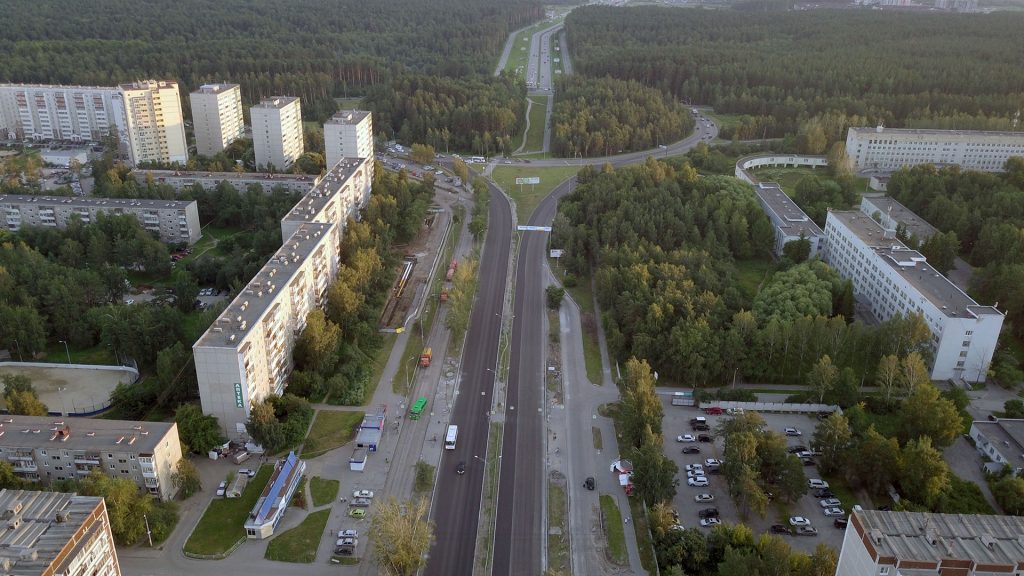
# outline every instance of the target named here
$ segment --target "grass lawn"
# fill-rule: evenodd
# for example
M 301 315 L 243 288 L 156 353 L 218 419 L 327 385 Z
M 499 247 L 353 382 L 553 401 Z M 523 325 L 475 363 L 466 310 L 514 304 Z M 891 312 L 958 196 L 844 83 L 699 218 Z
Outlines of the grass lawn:
M 540 96 L 528 99 L 533 103 L 529 112 L 530 129 L 525 135 L 526 139 L 524 148 L 524 152 L 532 152 L 541 151 L 543 146 L 545 122 L 547 99 Z
M 330 450 L 337 448 L 352 440 L 355 435 L 356 427 L 362 420 L 364 416 L 363 411 L 345 411 L 319 410 L 315 416 L 312 426 L 303 446 L 302 457 L 308 459 L 325 453 Z
M 872 502 L 861 502 L 844 477 L 837 475 L 822 475 L 821 478 L 828 482 L 829 488 L 843 504 L 843 508 L 848 511 L 852 510 L 853 505 L 858 504 L 868 509 L 873 508 Z
M 564 19 L 564 15 L 560 15 L 550 20 L 544 20 L 518 33 L 511 50 L 504 69 L 507 72 L 525 76 L 530 45 L 530 40 L 534 34 Z
M 476 548 L 475 567 L 482 571 L 489 567 L 493 551 L 495 507 L 498 483 L 498 467 L 503 428 L 502 423 L 492 423 L 489 428 L 487 460 L 485 464 L 485 477 L 483 485 L 483 498 L 481 504 L 483 510 Z
M 831 175 L 825 167 L 817 168 L 805 166 L 797 167 L 766 167 L 753 170 L 754 175 L 762 181 L 770 181 L 778 183 L 786 194 L 792 198 L 795 194 L 795 188 L 801 179 L 807 176 L 817 176 L 824 179 L 830 179 Z M 854 187 L 857 193 L 861 195 L 868 191 L 868 178 L 856 177 Z
M 353 97 L 351 98 L 335 98 L 335 101 L 339 109 L 360 109 L 362 106 L 362 97 Z
M 418 493 L 429 493 L 432 489 L 434 485 L 436 472 L 436 467 L 424 461 L 421 460 L 416 463 L 416 471 L 413 490 Z
M 599 451 L 603 449 L 603 445 L 602 434 L 600 428 L 596 427 L 592 427 L 592 437 L 594 448 Z
M 312 497 L 314 507 L 317 507 L 332 503 L 338 496 L 340 481 L 335 479 L 327 479 L 316 476 L 310 480 L 310 490 Z
M 773 267 L 773 262 L 767 258 L 762 259 L 742 260 L 736 262 L 738 287 L 745 297 L 748 307 L 753 301 L 759 291 L 770 279 Z
M 900 415 L 896 413 L 880 414 L 866 411 L 867 420 L 869 424 L 873 424 L 877 432 L 883 436 L 888 437 L 896 437 L 900 424 Z
M 212 555 L 223 554 L 237 542 L 246 537 L 243 525 L 269 479 L 273 469 L 273 465 L 264 465 L 246 487 L 241 497 L 236 499 L 219 498 L 215 497 L 211 502 L 182 549 L 187 553 L 201 555 Z
M 541 200 L 551 192 L 555 187 L 574 175 L 578 172 L 578 166 L 565 166 L 540 168 L 536 167 L 500 166 L 494 168 L 492 175 L 494 182 L 508 193 L 516 202 L 518 224 L 525 224 Z M 521 177 L 540 177 L 540 185 L 515 185 L 515 179 Z
M 66 349 L 64 344 L 59 342 L 48 343 L 43 361 L 60 364 L 68 362 L 68 355 L 70 351 L 70 359 L 72 364 L 111 365 L 117 365 L 113 352 L 108 348 L 101 344 L 89 348 L 81 349 L 70 347 Z M 13 358 L 18 358 L 17 348 L 13 346 L 11 353 Z
M 638 551 L 641 561 L 642 567 L 650 573 L 656 573 L 656 561 L 652 537 L 647 517 L 644 510 L 642 501 L 639 496 L 628 497 L 630 504 L 632 523 L 635 534 L 638 547 Z
M 382 346 L 374 355 L 372 359 L 372 370 L 369 383 L 370 387 L 366 391 L 364 399 L 364 405 L 371 400 L 381 379 L 384 369 L 393 350 L 397 335 L 393 333 L 382 333 Z
M 298 526 L 280 534 L 269 543 L 265 555 L 266 559 L 279 561 L 301 563 L 311 563 L 315 560 L 316 552 L 330 516 L 331 510 L 323 510 L 309 514 Z
M 568 574 L 570 570 L 569 559 L 569 538 L 566 519 L 567 505 L 567 498 L 565 489 L 558 483 L 549 481 L 548 504 L 548 527 L 559 527 L 561 533 L 555 534 L 548 532 L 548 566 L 553 570 L 563 574 Z
M 701 110 L 702 115 L 712 119 L 718 126 L 720 131 L 738 126 L 743 115 L 737 114 L 730 114 L 712 113 L 704 109 Z
M 623 519 L 613 497 L 609 495 L 600 495 L 600 501 L 604 523 L 604 528 L 607 541 L 607 555 L 610 561 L 623 567 L 628 564 L 623 523 Z

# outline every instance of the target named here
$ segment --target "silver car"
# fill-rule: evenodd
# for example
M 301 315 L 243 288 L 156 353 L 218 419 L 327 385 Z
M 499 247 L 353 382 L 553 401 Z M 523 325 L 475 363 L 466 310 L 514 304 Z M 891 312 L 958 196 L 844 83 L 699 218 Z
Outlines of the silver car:
M 350 506 L 354 507 L 358 507 L 365 508 L 370 506 L 372 502 L 369 498 L 355 498 L 350 502 Z

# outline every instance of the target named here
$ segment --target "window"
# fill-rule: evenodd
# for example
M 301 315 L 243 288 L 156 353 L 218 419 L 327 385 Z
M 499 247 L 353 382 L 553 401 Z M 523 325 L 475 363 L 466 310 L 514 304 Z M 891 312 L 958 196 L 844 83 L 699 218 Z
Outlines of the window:
M 962 358 L 966 357 L 968 353 L 967 351 L 961 351 L 959 355 Z
M 882 576 L 887 576 L 889 573 L 889 567 L 887 566 L 883 566 L 879 568 L 879 575 Z
M 957 368 L 963 368 L 965 364 L 965 361 L 961 361 L 958 361 L 956 365 Z

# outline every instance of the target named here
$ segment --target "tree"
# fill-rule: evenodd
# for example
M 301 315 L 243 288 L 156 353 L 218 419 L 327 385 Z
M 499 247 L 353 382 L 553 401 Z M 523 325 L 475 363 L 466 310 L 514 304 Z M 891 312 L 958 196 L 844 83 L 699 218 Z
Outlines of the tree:
M 898 357 L 894 355 L 886 355 L 880 359 L 876 373 L 876 381 L 878 385 L 882 390 L 887 404 L 891 401 L 892 394 L 897 388 L 901 382 L 900 365 Z
M 919 386 L 930 383 L 929 372 L 923 359 L 919 353 L 915 352 L 911 352 L 901 361 L 902 379 L 902 384 L 904 388 L 912 393 Z
M 423 497 L 416 500 L 402 503 L 393 498 L 377 504 L 371 517 L 370 538 L 375 542 L 374 553 L 379 567 L 387 576 L 414 576 L 426 563 L 426 554 L 433 542 L 434 534 L 434 524 L 428 520 L 429 502 Z
M 34 416 L 46 416 L 48 412 L 47 406 L 40 401 L 34 388 L 31 379 L 23 375 L 5 374 L 3 378 L 4 386 L 4 400 L 10 414 Z
M 799 264 L 805 262 L 810 256 L 811 245 L 810 241 L 802 235 L 799 239 L 788 242 L 783 245 L 783 255 L 788 259 L 795 264 Z
M 1024 419 L 1024 400 L 1016 399 L 1012 399 L 1004 402 L 1004 417 L 1012 419 Z
M 853 174 L 853 164 L 846 150 L 845 142 L 837 141 L 832 144 L 829 150 L 827 157 L 830 172 L 835 178 L 839 179 L 850 178 Z
M 180 270 L 175 273 L 174 280 L 173 291 L 177 308 L 184 313 L 188 313 L 195 309 L 195 302 L 199 292 L 199 286 L 192 274 L 184 270 Z
M 337 351 L 341 335 L 341 329 L 334 323 L 327 319 L 324 312 L 319 309 L 314 309 L 307 314 L 306 325 L 295 345 L 294 355 L 297 365 L 302 369 L 308 369 L 315 370 L 325 376 L 331 373 L 338 360 Z
M 552 285 L 547 287 L 545 291 L 547 304 L 547 307 L 552 310 L 557 310 L 560 306 L 565 294 L 565 289 L 558 286 Z
M 899 480 L 902 492 L 907 498 L 930 508 L 934 505 L 940 495 L 950 487 L 949 470 L 939 451 L 932 447 L 932 440 L 925 435 L 917 439 L 908 441 L 902 452 L 902 463 Z
M 203 414 L 201 408 L 193 404 L 185 404 L 178 407 L 175 414 L 175 421 L 178 426 L 180 439 L 194 452 L 201 455 L 205 455 L 215 447 L 225 443 L 217 417 Z
M 144 516 L 152 510 L 153 501 L 148 494 L 141 493 L 135 483 L 130 478 L 116 478 L 105 475 L 102 471 L 94 468 L 79 484 L 79 493 L 88 496 L 99 496 L 104 498 L 110 523 L 110 528 L 116 542 L 121 545 L 133 545 L 145 534 L 145 523 Z
M 819 470 L 824 474 L 831 474 L 844 468 L 849 456 L 849 449 L 852 439 L 852 433 L 847 418 L 839 412 L 834 412 L 817 426 L 811 444 L 812 449 L 821 453 L 817 460 Z
M 902 418 L 900 424 L 900 438 L 905 442 L 925 436 L 937 447 L 945 447 L 951 445 L 958 435 L 963 433 L 963 423 L 954 403 L 940 396 L 938 389 L 931 383 L 918 385 L 902 405 Z
M 422 144 L 412 144 L 411 157 L 414 162 L 425 165 L 431 164 L 434 162 L 436 155 L 434 147 L 430 145 Z
M 452 160 L 453 171 L 456 176 L 462 180 L 462 182 L 469 182 L 469 171 L 468 167 L 464 161 L 460 158 L 456 158 Z
M 803 576 L 833 576 L 836 572 L 838 560 L 835 549 L 825 544 L 818 544 L 815 548 L 814 553 L 810 555 L 810 562 L 809 571 Z
M 824 355 L 819 360 L 812 368 L 808 375 L 808 383 L 814 393 L 818 395 L 819 404 L 823 402 L 825 396 L 835 385 L 839 375 L 839 369 L 832 363 L 832 359 L 828 355 Z
M 622 399 L 620 403 L 620 416 L 622 424 L 622 439 L 619 445 L 623 450 L 640 447 L 645 431 L 661 436 L 663 409 L 661 401 L 654 389 L 654 380 L 649 364 L 634 357 L 627 361 L 625 367 L 625 376 L 622 388 Z
M 0 462 L 0 489 L 10 489 L 14 490 L 23 489 L 27 483 L 16 475 L 13 466 L 9 461 L 4 460 Z
M 1024 516 L 1024 478 L 1011 475 L 1007 475 L 993 483 L 992 488 L 993 495 L 999 505 L 1006 513 L 1017 516 Z
M 674 461 L 664 455 L 660 437 L 651 435 L 650 440 L 633 451 L 632 460 L 634 467 L 632 481 L 638 495 L 650 506 L 663 502 L 670 502 L 676 493 L 675 480 L 679 470 Z
M 867 430 L 863 437 L 856 446 L 853 457 L 849 462 L 851 474 L 868 492 L 874 495 L 884 495 L 889 485 L 898 477 L 901 466 L 901 454 L 898 441 L 894 438 L 887 438 L 878 433 L 872 425 Z
M 174 486 L 178 491 L 179 496 L 186 499 L 198 492 L 202 489 L 199 471 L 193 462 L 187 458 L 183 457 L 179 461 L 172 475 L 171 479 Z
M 954 267 L 954 263 L 960 249 L 960 243 L 955 232 L 951 231 L 947 233 L 938 232 L 923 242 L 920 248 L 921 253 L 927 258 L 927 262 L 940 273 L 945 274 Z

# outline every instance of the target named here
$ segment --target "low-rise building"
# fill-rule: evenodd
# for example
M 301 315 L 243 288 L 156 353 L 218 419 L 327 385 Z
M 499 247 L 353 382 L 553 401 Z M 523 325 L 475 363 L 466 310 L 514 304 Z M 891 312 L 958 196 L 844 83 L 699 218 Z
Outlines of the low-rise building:
M 815 257 L 820 250 L 823 238 L 823 233 L 816 223 L 800 209 L 792 199 L 775 183 L 759 183 L 754 185 L 756 196 L 759 202 L 772 224 L 775 235 L 775 240 L 773 246 L 773 252 L 778 256 L 782 256 L 784 247 L 788 242 L 804 239 L 808 241 L 810 245 L 809 257 Z
M 835 576 L 976 576 L 998 574 L 1020 574 L 1024 563 L 1024 517 L 1005 516 L 859 510 L 852 513 L 845 532 Z
M 889 172 L 918 164 L 955 165 L 964 169 L 994 172 L 1002 171 L 1008 158 L 1012 156 L 1024 156 L 1024 132 L 1006 132 L 959 130 L 898 129 L 878 127 L 849 127 L 846 142 L 846 151 L 857 171 L 874 170 Z
M 130 479 L 143 490 L 163 500 L 172 499 L 176 493 L 171 477 L 182 456 L 176 423 L 126 421 L 69 417 L 42 417 L 14 415 L 0 419 L 0 460 L 10 462 L 17 477 L 46 484 L 59 480 L 79 480 L 95 469 L 113 477 Z
M 873 218 L 887 231 L 895 233 L 901 229 L 905 231 L 908 238 L 913 238 L 922 243 L 935 235 L 938 231 L 925 220 L 894 199 L 888 196 L 863 196 L 860 209 L 864 214 Z
M 979 453 L 988 458 L 1000 468 L 1008 466 L 1014 475 L 1021 476 L 1024 471 L 1024 419 L 1005 419 L 1001 418 L 994 421 L 977 421 L 973 422 L 969 433 Z
M 306 468 L 306 462 L 300 459 L 293 451 L 287 457 L 278 461 L 268 482 L 256 504 L 250 513 L 244 525 L 248 539 L 265 539 L 273 535 L 278 525 L 283 518 L 288 505 L 298 486 Z
M 132 172 L 132 176 L 143 186 L 151 179 L 156 184 L 168 185 L 178 192 L 197 184 L 206 190 L 212 190 L 222 182 L 227 182 L 241 193 L 253 186 L 259 186 L 265 194 L 277 188 L 281 188 L 289 192 L 308 193 L 320 182 L 321 176 L 298 174 L 279 174 L 244 172 L 197 172 L 166 170 L 147 170 L 137 169 Z
M 76 494 L 3 489 L 0 493 L 0 509 L 7 528 L 0 535 L 0 573 L 13 576 L 31 575 L 54 576 L 119 576 L 121 573 L 104 499 L 100 497 L 82 496 Z
M 46 226 L 65 229 L 72 217 L 78 217 L 82 223 L 89 224 L 100 212 L 110 215 L 133 214 L 145 229 L 156 233 L 162 242 L 195 244 L 200 238 L 201 234 L 197 203 L 193 201 L 177 201 L 138 199 L 117 199 L 82 197 L 58 197 L 27 195 L 0 195 L 0 208 L 3 212 L 3 224 L 8 230 L 15 231 L 24 226 Z

